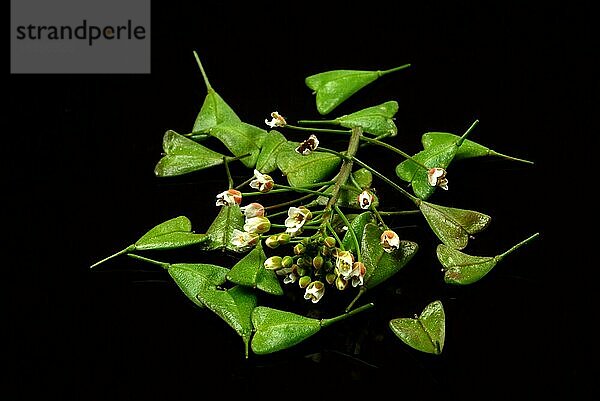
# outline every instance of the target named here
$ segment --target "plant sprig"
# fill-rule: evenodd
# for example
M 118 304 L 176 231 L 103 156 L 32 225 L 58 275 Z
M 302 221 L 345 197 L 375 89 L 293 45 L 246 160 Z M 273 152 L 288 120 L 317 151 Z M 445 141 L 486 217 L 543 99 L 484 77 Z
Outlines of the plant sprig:
M 479 120 L 474 121 L 462 136 L 440 132 L 427 132 L 422 136 L 423 150 L 412 156 L 388 141 L 399 133 L 394 120 L 400 106 L 392 100 L 331 119 L 301 119 L 295 126 L 275 110 L 265 122 L 268 129 L 242 121 L 235 111 L 213 88 L 198 54 L 194 53 L 207 93 L 192 127 L 184 136 L 170 129 L 163 137 L 164 153 L 154 168 L 156 176 L 166 178 L 224 165 L 225 175 L 221 192 L 215 190 L 217 214 L 205 233 L 193 233 L 190 220 L 182 215 L 157 225 L 132 244 L 92 265 L 97 266 L 123 254 L 165 269 L 188 298 L 197 306 L 214 312 L 238 333 L 243 341 L 246 358 L 251 348 L 257 354 L 266 354 L 292 347 L 331 324 L 372 308 L 374 303 L 353 307 L 366 292 L 395 276 L 408 264 L 419 249 L 418 243 L 401 237 L 387 225 L 386 220 L 420 213 L 431 230 L 433 240 L 438 239 L 437 256 L 444 269 L 446 283 L 466 285 L 483 279 L 502 258 L 538 236 L 534 235 L 495 257 L 471 256 L 463 252 L 471 237 L 489 226 L 492 217 L 480 212 L 439 205 L 427 201 L 437 187 L 448 190 L 448 170 L 451 162 L 480 156 L 497 156 L 512 161 L 533 164 L 527 160 L 496 152 L 467 138 Z M 315 95 L 317 111 L 322 115 L 328 114 L 373 81 L 410 67 L 406 65 L 382 71 L 348 70 L 328 71 L 306 77 L 305 82 Z M 445 313 L 441 301 L 435 299 L 415 318 L 392 318 L 389 328 L 408 346 L 424 352 L 441 354 L 445 339 Z M 262 305 L 258 293 L 267 293 L 266 301 L 292 291 L 300 291 L 304 302 L 327 304 L 327 299 L 345 291 L 356 291 L 353 300 L 337 317 L 316 319 Z M 194 246 L 200 258 L 208 252 L 225 251 L 239 255 L 239 260 L 231 267 L 202 263 L 171 263 L 159 261 L 137 254 L 146 250 L 175 249 Z M 376 146 L 398 158 L 395 178 L 380 173 L 378 166 L 363 162 L 358 153 L 366 146 Z M 375 189 L 380 185 L 389 186 L 413 207 L 401 210 L 394 195 L 381 200 Z M 250 177 L 237 184 L 230 167 L 235 162 L 251 170 Z M 336 150 L 322 145 L 330 135 L 347 136 L 347 146 Z M 225 155 L 199 143 L 210 138 L 220 141 L 232 155 Z M 289 130 L 308 135 L 302 142 L 293 141 L 283 134 Z M 412 193 L 398 184 L 397 178 L 411 183 Z M 273 179 L 271 173 L 280 171 L 287 182 Z M 290 198 L 271 203 L 273 193 Z M 345 128 L 323 128 L 327 125 Z

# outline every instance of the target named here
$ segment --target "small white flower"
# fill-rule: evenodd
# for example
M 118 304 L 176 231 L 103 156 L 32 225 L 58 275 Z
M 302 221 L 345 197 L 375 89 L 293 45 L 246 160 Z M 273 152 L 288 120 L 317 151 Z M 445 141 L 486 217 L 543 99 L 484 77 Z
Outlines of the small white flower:
M 296 274 L 295 270 L 293 270 L 289 272 L 283 280 L 284 284 L 290 284 L 294 283 L 298 280 L 299 276 Z
M 319 141 L 317 137 L 313 134 L 311 134 L 308 139 L 302 142 L 295 150 L 298 153 L 304 156 L 306 156 L 310 154 L 315 150 L 316 150 L 319 144 Z
M 400 242 L 399 236 L 392 230 L 385 230 L 380 237 L 380 243 L 386 252 L 390 253 L 399 248 Z
M 445 190 L 448 190 L 448 180 L 444 177 L 446 177 L 446 170 L 442 168 L 432 168 L 428 170 L 427 177 L 429 185 L 434 187 L 437 186 Z
M 239 229 L 234 229 L 232 239 L 231 241 L 233 245 L 239 248 L 245 248 L 256 244 L 259 237 L 259 235 L 243 231 L 237 230 Z
M 287 123 L 284 117 L 280 115 L 277 111 L 275 111 L 271 113 L 272 120 L 265 119 L 265 124 L 269 126 L 271 128 L 279 127 L 283 127 L 287 125 Z
M 305 299 L 310 299 L 313 303 L 317 303 L 323 297 L 325 290 L 324 284 L 320 281 L 312 281 L 306 288 L 304 296 Z
M 356 262 L 353 264 L 353 268 L 350 273 L 349 278 L 351 278 L 351 282 L 353 287 L 362 286 L 364 283 L 364 277 L 366 273 L 366 266 L 361 262 Z
M 349 278 L 353 267 L 354 262 L 354 258 L 353 254 L 349 251 L 341 251 L 340 249 L 336 249 L 334 253 L 335 259 L 335 266 L 337 270 L 339 275 L 343 276 L 345 279 Z
M 358 199 L 359 206 L 363 209 L 369 209 L 374 199 L 373 195 L 370 191 L 366 190 L 365 190 L 359 194 Z
M 251 217 L 253 218 L 246 219 L 245 223 L 243 227 L 245 231 L 250 233 L 257 234 L 261 234 L 266 232 L 270 230 L 271 224 L 268 218 L 264 217 Z
M 312 214 L 306 207 L 300 206 L 302 207 L 290 207 L 288 211 L 288 216 L 285 221 L 286 233 L 290 234 L 292 237 L 302 232 L 302 228 L 306 221 L 312 219 Z
M 239 205 L 242 200 L 242 196 L 241 192 L 234 189 L 230 189 L 218 194 L 216 197 L 216 206 L 226 206 Z
M 263 217 L 264 215 L 265 209 L 260 203 L 254 202 L 242 207 L 241 206 L 241 210 L 244 214 L 246 219 L 249 219 L 255 217 Z
M 264 193 L 269 192 L 273 188 L 274 182 L 273 178 L 269 175 L 260 173 L 256 168 L 254 171 L 254 179 L 250 183 L 250 187 L 258 190 Z

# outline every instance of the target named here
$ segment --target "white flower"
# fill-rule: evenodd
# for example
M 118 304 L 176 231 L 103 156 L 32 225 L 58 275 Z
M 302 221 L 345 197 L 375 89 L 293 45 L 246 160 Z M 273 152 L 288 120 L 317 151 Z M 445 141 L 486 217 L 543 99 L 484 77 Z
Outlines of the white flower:
M 241 192 L 234 189 L 230 189 L 218 194 L 216 197 L 216 206 L 226 206 L 239 205 L 242 200 L 242 196 Z
M 354 255 L 349 251 L 342 251 L 339 249 L 334 250 L 335 262 L 335 266 L 339 274 L 345 278 L 349 278 L 351 273 L 354 261 Z
M 385 251 L 390 253 L 399 248 L 400 242 L 399 236 L 392 230 L 385 230 L 380 237 L 380 243 Z
M 296 274 L 295 270 L 289 269 L 293 271 L 290 271 L 283 280 L 284 284 L 290 284 L 294 283 L 298 280 L 299 276 Z
M 323 297 L 325 290 L 324 284 L 320 281 L 312 281 L 306 288 L 304 296 L 305 299 L 310 299 L 313 303 L 317 303 Z
M 366 266 L 361 262 L 356 262 L 353 264 L 353 268 L 350 273 L 349 278 L 351 278 L 351 282 L 353 287 L 362 286 L 364 283 L 364 277 L 366 273 Z
M 233 245 L 239 248 L 245 248 L 256 244 L 259 237 L 259 235 L 250 233 L 236 229 L 234 229 L 232 239 L 231 241 Z
M 265 124 L 272 128 L 279 127 L 283 127 L 287 125 L 287 123 L 284 117 L 280 115 L 277 111 L 275 111 L 271 113 L 272 120 L 270 121 L 267 119 L 265 119 Z
M 258 190 L 264 193 L 268 192 L 272 189 L 274 185 L 274 181 L 270 175 L 260 173 L 256 168 L 254 171 L 254 179 L 250 183 L 250 187 Z
M 245 231 L 250 233 L 257 234 L 261 234 L 266 232 L 270 230 L 271 224 L 268 218 L 264 217 L 251 217 L 253 218 L 246 219 L 245 223 L 243 227 Z
M 300 206 L 302 207 L 290 207 L 288 211 L 288 216 L 285 221 L 286 233 L 290 234 L 292 237 L 302 232 L 302 228 L 305 222 L 312 219 L 312 214 L 306 207 Z
M 366 190 L 365 190 L 359 194 L 358 199 L 359 206 L 363 209 L 369 209 L 374 199 L 373 195 L 370 191 Z
M 315 150 L 316 150 L 319 144 L 319 140 L 317 138 L 314 134 L 311 134 L 308 139 L 302 142 L 295 150 L 298 153 L 304 156 L 306 156 L 310 154 Z
M 442 168 L 432 168 L 428 170 L 427 177 L 429 185 L 434 187 L 437 186 L 445 190 L 448 190 L 448 180 L 444 177 L 446 177 L 446 170 Z
M 244 214 L 246 219 L 249 219 L 255 217 L 263 217 L 265 211 L 264 207 L 260 204 L 256 202 L 253 202 L 241 208 L 241 210 Z

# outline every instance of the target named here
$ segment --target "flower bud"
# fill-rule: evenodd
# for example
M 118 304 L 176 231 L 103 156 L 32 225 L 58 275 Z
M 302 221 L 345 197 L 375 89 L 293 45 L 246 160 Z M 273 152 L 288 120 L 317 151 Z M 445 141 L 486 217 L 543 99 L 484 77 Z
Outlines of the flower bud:
M 277 235 L 270 235 L 265 241 L 266 246 L 267 246 L 272 249 L 274 249 L 278 247 L 279 245 L 279 243 L 277 239 Z
M 301 267 L 307 267 L 311 265 L 310 258 L 305 258 L 301 257 L 297 259 L 297 264 Z
M 264 263 L 264 267 L 269 270 L 276 270 L 282 268 L 282 257 L 280 256 L 272 256 L 267 259 Z
M 305 246 L 303 244 L 299 243 L 300 244 L 296 244 L 293 249 L 295 254 L 298 255 L 303 254 L 305 250 Z
M 289 243 L 291 238 L 290 234 L 284 233 L 282 233 L 277 236 L 277 239 L 280 245 L 285 245 Z
M 255 217 L 264 217 L 265 208 L 259 203 L 253 202 L 241 208 L 244 214 L 246 219 L 249 219 Z
M 282 266 L 285 268 L 291 268 L 291 267 L 293 264 L 293 259 L 291 256 L 287 255 L 288 256 L 284 256 L 282 260 Z
M 312 264 L 315 269 L 319 269 L 323 266 L 324 262 L 324 260 L 322 256 L 318 255 L 314 257 L 312 261 Z
M 348 285 L 348 281 L 344 280 L 341 276 L 338 276 L 335 281 L 336 288 L 339 290 L 344 290 L 346 289 Z
M 253 217 L 248 219 L 247 219 L 244 225 L 244 231 L 251 233 L 260 234 L 264 233 L 270 230 L 271 224 L 268 218 L 264 217 Z
M 331 285 L 332 284 L 335 282 L 336 278 L 336 274 L 332 273 L 330 273 L 326 275 L 326 279 L 327 283 Z
M 305 267 L 298 266 L 296 270 L 296 271 L 299 276 L 303 276 L 307 274 L 307 269 L 303 268 Z
M 312 279 L 308 276 L 301 276 L 299 280 L 299 284 L 300 288 L 305 288 L 310 284 L 311 280 Z
M 327 248 L 334 248 L 336 245 L 336 241 L 334 237 L 329 236 L 324 239 L 324 243 Z

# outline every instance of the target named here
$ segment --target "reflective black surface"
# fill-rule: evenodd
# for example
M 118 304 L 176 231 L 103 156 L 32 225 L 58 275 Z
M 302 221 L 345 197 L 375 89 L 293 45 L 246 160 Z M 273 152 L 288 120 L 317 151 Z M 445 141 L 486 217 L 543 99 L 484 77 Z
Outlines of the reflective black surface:
M 349 396 L 392 388 L 396 399 L 533 399 L 543 393 L 585 400 L 593 387 L 587 380 L 590 353 L 582 343 L 594 343 L 587 332 L 579 333 L 581 317 L 575 309 L 593 301 L 579 268 L 587 258 L 579 251 L 567 251 L 566 244 L 578 235 L 574 224 L 583 194 L 573 170 L 556 168 L 571 153 L 574 137 L 587 138 L 592 89 L 578 80 L 591 68 L 584 61 L 589 30 L 583 10 L 502 5 L 475 8 L 462 5 L 361 5 L 342 17 L 338 8 L 306 5 L 282 8 L 224 5 L 219 9 L 155 4 L 152 15 L 152 75 L 9 76 L 9 110 L 4 178 L 8 185 L 8 236 L 5 286 L 14 294 L 6 305 L 11 351 L 17 351 L 11 370 L 16 399 L 32 399 L 37 393 L 51 399 L 130 400 L 204 398 L 205 388 L 216 388 L 220 398 L 231 393 L 314 396 L 324 391 Z M 217 316 L 193 307 L 164 272 L 122 256 L 91 272 L 88 265 L 127 245 L 157 223 L 181 214 L 190 217 L 197 232 L 203 232 L 216 214 L 212 196 L 225 188 L 224 172 L 218 168 L 174 179 L 157 179 L 152 170 L 160 156 L 162 134 L 169 128 L 185 134 L 191 127 L 206 92 L 191 52 L 199 52 L 212 84 L 244 121 L 260 126 L 274 109 L 291 119 L 318 118 L 305 76 L 332 69 L 384 69 L 410 62 L 413 67 L 373 83 L 332 114 L 343 114 L 388 100 L 397 100 L 399 135 L 390 142 L 413 154 L 419 150 L 420 134 L 429 131 L 463 132 L 476 117 L 481 122 L 471 138 L 501 152 L 536 161 L 533 167 L 500 159 L 466 160 L 452 165 L 449 193 L 436 193 L 431 201 L 492 214 L 493 223 L 470 244 L 468 250 L 485 256 L 500 252 L 537 231 L 541 238 L 509 256 L 478 284 L 459 288 L 445 286 L 434 251 L 437 243 L 420 216 L 393 220 L 402 236 L 420 243 L 420 252 L 405 270 L 363 298 L 376 303 L 376 309 L 330 328 L 286 352 L 244 360 L 241 340 Z M 393 336 L 386 323 L 392 318 L 412 315 L 436 298 L 446 306 L 447 334 L 443 355 L 437 357 L 414 352 Z M 174 261 L 209 261 L 231 266 L 236 259 L 222 254 L 207 255 L 187 250 L 152 255 L 159 259 Z M 393 176 L 395 155 L 368 149 L 360 157 Z M 398 207 L 411 207 L 381 183 L 376 184 L 381 199 L 397 199 Z M 324 315 L 338 314 L 349 297 L 321 305 Z M 563 191 L 576 191 L 577 198 L 566 198 Z M 323 138 L 321 142 L 336 146 L 335 138 Z M 298 141 L 304 135 L 285 132 Z M 300 302 L 295 311 L 308 312 Z

